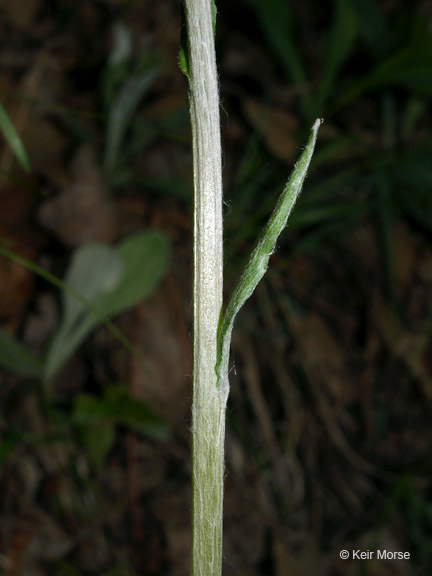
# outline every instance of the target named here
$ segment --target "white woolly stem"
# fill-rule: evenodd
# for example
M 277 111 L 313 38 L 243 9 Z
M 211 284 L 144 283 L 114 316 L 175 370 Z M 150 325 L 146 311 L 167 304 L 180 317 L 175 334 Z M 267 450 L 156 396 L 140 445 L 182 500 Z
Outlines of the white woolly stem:
M 194 183 L 194 286 L 193 321 L 194 325 L 193 352 L 192 459 L 192 576 L 217 576 L 221 575 L 222 545 L 223 495 L 225 417 L 227 395 L 227 389 L 218 389 L 215 369 L 217 357 L 217 335 L 222 303 L 223 264 L 222 251 L 222 201 L 221 150 L 218 88 L 211 6 L 211 0 L 185 0 L 185 8 L 188 42 L 188 59 L 189 95 L 193 145 Z

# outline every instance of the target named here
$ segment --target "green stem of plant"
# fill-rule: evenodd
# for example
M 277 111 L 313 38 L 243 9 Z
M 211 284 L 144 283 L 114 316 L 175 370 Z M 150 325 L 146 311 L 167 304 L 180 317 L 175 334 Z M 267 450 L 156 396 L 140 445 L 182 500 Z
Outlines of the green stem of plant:
M 194 250 L 193 323 L 194 327 L 193 348 L 192 460 L 192 576 L 219 576 L 221 572 L 222 547 L 223 495 L 225 416 L 228 391 L 217 387 L 216 364 L 218 325 L 221 313 L 223 280 L 221 142 L 220 133 L 218 80 L 216 66 L 211 0 L 184 0 L 187 31 L 187 72 L 189 83 L 189 98 L 192 133 L 194 179 Z

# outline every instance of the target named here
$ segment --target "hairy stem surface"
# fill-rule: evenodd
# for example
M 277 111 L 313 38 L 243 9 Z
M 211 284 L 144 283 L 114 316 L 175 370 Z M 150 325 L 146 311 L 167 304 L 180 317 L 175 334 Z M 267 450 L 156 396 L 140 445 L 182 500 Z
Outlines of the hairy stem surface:
M 218 81 L 217 77 L 212 16 L 212 4 L 210 0 L 184 0 L 188 43 L 187 50 L 190 110 L 192 130 L 194 177 L 194 285 L 193 320 L 194 326 L 193 349 L 192 461 L 192 576 L 217 576 L 221 575 L 225 414 L 228 391 L 217 387 L 216 364 L 218 324 L 222 305 L 222 192 Z

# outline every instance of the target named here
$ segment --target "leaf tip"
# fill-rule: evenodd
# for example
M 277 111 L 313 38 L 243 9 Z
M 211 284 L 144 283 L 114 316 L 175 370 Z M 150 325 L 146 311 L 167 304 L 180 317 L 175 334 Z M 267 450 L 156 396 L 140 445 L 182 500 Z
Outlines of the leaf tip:
M 317 131 L 319 128 L 324 122 L 324 118 L 317 118 L 312 128 L 315 131 Z

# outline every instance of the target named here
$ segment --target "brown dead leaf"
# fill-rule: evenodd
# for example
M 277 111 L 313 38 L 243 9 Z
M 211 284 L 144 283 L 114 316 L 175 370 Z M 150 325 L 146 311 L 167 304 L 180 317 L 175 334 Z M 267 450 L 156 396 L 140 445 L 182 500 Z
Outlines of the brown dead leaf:
M 6 0 L 3 5 L 3 8 L 6 20 L 11 27 L 21 31 L 26 31 L 30 29 L 36 12 L 39 6 L 39 0 Z
M 43 238 L 33 228 L 31 222 L 33 208 L 32 189 L 34 185 L 34 179 L 28 177 L 19 184 L 8 182 L 0 197 L 0 236 L 2 245 L 10 251 L 14 252 L 32 261 L 43 243 Z M 31 295 L 33 283 L 33 274 L 23 266 L 5 257 L 0 256 L 0 323 L 4 322 L 13 333 L 21 319 L 21 314 L 25 308 Z
M 5 576 L 17 576 L 20 572 L 23 559 L 26 553 L 26 551 L 36 531 L 24 523 L 20 524 L 17 523 L 12 532 L 10 540 L 10 548 L 7 552 L 6 557 L 6 565 Z
M 397 290 L 400 295 L 404 294 L 412 279 L 415 266 L 417 262 L 419 250 L 418 242 L 413 232 L 408 230 L 402 221 L 398 221 L 395 226 L 393 231 L 394 253 L 394 270 L 397 282 Z
M 47 200 L 40 208 L 38 215 L 40 222 L 62 240 L 67 245 L 76 246 L 89 241 L 99 241 L 110 242 L 114 236 L 114 213 L 112 203 L 104 183 L 101 172 L 96 165 L 92 151 L 86 147 L 82 147 L 76 155 L 71 167 L 71 181 L 55 198 Z
M 32 274 L 20 265 L 14 262 L 0 259 L 0 320 L 3 327 L 8 326 L 13 329 L 17 327 L 16 322 L 18 322 L 20 314 L 25 306 L 32 287 Z
M 276 157 L 288 161 L 292 161 L 296 155 L 297 151 L 297 140 L 296 136 L 298 127 L 298 120 L 292 115 L 283 110 L 274 107 L 270 108 L 255 100 L 249 99 L 244 102 L 244 109 L 245 115 L 258 132 L 262 134 L 269 149 Z

